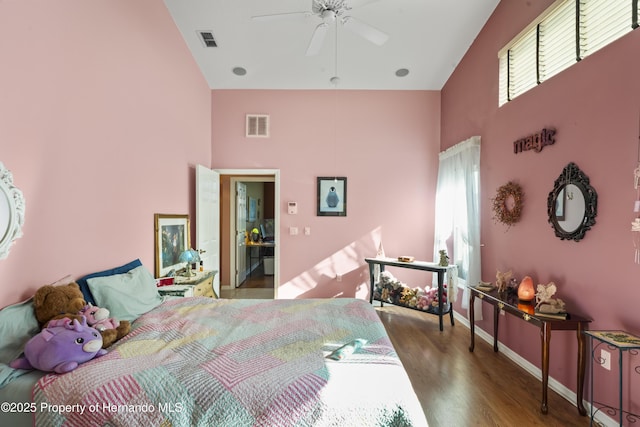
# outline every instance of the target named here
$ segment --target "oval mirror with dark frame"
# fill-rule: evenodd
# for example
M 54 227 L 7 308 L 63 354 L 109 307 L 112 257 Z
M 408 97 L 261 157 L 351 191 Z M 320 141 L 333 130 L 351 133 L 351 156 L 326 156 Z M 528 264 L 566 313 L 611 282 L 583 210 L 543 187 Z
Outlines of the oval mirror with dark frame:
M 0 259 L 4 259 L 8 256 L 11 245 L 18 238 L 22 236 L 22 227 L 24 223 L 25 204 L 22 192 L 14 186 L 12 173 L 3 166 L 0 161 Z
M 597 194 L 595 190 L 590 184 L 589 179 L 574 162 L 570 162 L 563 170 L 561 174 L 555 181 L 553 190 L 548 194 L 548 221 L 555 231 L 555 235 L 562 240 L 571 240 L 578 241 L 582 239 L 587 231 L 596 223 L 595 218 L 597 214 Z

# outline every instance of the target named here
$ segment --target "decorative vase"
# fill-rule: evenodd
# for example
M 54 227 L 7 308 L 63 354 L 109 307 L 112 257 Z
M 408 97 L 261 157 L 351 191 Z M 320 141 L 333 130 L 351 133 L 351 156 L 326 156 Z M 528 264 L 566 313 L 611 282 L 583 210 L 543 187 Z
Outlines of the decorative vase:
M 518 287 L 518 299 L 522 301 L 532 301 L 535 296 L 535 292 L 532 278 L 528 276 L 525 276 Z

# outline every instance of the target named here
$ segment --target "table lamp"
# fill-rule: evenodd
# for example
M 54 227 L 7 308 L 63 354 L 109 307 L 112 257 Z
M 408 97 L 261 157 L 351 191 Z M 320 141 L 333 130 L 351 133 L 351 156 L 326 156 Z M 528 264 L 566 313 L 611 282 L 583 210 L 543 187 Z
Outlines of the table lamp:
M 193 276 L 191 269 L 191 264 L 196 263 L 200 261 L 200 259 L 198 251 L 194 250 L 190 248 L 190 249 L 184 251 L 180 254 L 179 259 L 180 262 L 185 262 L 186 264 L 184 276 L 189 277 Z

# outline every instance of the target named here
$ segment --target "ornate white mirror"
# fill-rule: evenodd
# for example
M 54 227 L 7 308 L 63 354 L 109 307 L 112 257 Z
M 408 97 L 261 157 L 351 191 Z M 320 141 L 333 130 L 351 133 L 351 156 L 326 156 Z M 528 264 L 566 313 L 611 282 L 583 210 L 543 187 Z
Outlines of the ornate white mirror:
M 25 203 L 22 192 L 14 186 L 11 172 L 0 162 L 0 259 L 4 259 L 8 256 L 11 245 L 18 238 L 22 236 L 22 227 L 24 223 Z
M 597 194 L 595 190 L 590 184 L 589 179 L 578 167 L 575 163 L 569 163 L 555 182 L 553 190 L 548 195 L 548 220 L 554 229 L 556 236 L 563 240 L 571 240 L 578 241 L 582 239 L 587 231 L 595 224 L 595 218 L 597 214 Z

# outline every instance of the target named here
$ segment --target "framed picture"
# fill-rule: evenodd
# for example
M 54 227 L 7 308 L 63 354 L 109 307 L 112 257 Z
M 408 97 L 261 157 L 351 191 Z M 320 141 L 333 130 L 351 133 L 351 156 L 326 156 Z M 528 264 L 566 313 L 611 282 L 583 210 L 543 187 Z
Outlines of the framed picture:
M 257 220 L 257 201 L 255 198 L 249 197 L 248 212 L 248 221 L 252 222 Z
M 317 177 L 317 216 L 347 216 L 347 177 Z
M 179 257 L 182 252 L 190 248 L 190 227 L 188 215 L 177 215 L 155 214 L 155 273 L 156 277 L 165 277 L 172 269 L 177 270 L 185 266 L 179 261 Z

